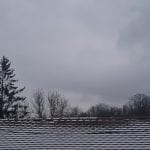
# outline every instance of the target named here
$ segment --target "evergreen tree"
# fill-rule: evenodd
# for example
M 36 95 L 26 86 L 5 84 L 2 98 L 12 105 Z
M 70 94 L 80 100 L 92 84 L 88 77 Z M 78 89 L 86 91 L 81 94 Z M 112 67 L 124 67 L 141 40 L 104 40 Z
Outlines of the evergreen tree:
M 11 64 L 8 58 L 4 56 L 3 57 L 0 62 L 0 117 L 1 119 L 6 118 L 22 118 L 27 115 L 27 107 L 25 104 L 25 100 L 26 98 L 19 95 L 25 88 L 23 88 L 19 89 L 16 84 L 17 81 L 19 81 L 15 79 L 14 69 L 11 68 Z

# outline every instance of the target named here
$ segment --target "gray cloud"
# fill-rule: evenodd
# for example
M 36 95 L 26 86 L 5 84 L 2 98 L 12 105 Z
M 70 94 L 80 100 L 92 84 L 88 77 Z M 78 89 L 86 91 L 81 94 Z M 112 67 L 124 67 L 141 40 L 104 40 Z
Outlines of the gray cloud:
M 84 108 L 86 108 L 95 103 L 102 102 L 120 104 L 125 103 L 129 96 L 138 92 L 142 92 L 149 93 L 150 87 L 148 83 L 150 74 L 149 67 L 149 34 L 149 1 L 131 0 L 92 0 L 45 0 L 44 2 L 40 0 L 15 0 L 11 1 L 7 0 L 0 0 L 0 49 L 1 55 L 6 55 L 11 59 L 16 70 L 17 75 L 21 82 L 21 84 L 26 86 L 26 93 L 30 96 L 34 88 L 42 87 L 47 90 L 59 89 L 71 101 L 73 105 L 79 105 Z

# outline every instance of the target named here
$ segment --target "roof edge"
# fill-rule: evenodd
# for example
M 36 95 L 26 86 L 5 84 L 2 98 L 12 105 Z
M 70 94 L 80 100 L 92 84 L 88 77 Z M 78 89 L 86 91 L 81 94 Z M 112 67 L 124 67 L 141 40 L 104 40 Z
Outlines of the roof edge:
M 45 121 L 43 120 L 48 121 L 57 121 L 61 120 L 61 121 L 65 120 L 63 121 L 67 120 L 65 121 L 69 120 L 67 121 L 71 120 L 69 121 L 73 120 L 71 121 L 76 120 L 80 121 L 84 120 L 82 121 L 88 120 L 86 121 L 91 120 L 91 121 L 94 120 L 131 120 L 129 119 L 133 120 L 131 119 L 135 120 L 133 119 L 142 120 L 150 119 L 150 116 L 124 116 L 122 117 L 71 117 L 55 118 L 45 118 L 47 119 L 43 118 L 38 118 L 22 119 L 0 119 L 0 121 L 12 121 L 10 120 L 17 121 L 43 121 L 41 120 Z

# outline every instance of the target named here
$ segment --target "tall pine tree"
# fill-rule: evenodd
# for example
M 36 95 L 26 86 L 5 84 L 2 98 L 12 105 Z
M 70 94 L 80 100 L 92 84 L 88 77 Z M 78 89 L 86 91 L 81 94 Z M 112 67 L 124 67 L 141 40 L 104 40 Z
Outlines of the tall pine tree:
M 8 58 L 4 56 L 3 57 L 0 62 L 0 117 L 1 119 L 6 118 L 16 118 L 14 119 L 22 118 L 27 115 L 27 107 L 25 104 L 25 97 L 21 97 L 20 94 L 25 88 L 23 88 L 19 89 L 16 84 L 17 81 L 19 81 L 15 79 L 14 69 L 11 68 L 11 64 Z

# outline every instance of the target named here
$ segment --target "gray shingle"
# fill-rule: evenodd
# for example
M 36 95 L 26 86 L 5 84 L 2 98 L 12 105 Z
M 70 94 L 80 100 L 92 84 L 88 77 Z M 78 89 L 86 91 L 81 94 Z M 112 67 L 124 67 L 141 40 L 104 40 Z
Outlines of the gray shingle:
M 33 120 L 20 120 L 16 121 L 12 120 L 0 120 L 0 149 L 15 149 L 13 150 L 20 149 L 24 150 L 33 149 L 65 149 L 74 150 L 78 149 L 85 150 L 100 149 L 115 150 L 119 149 L 125 150 L 130 149 L 139 149 L 141 150 L 150 149 L 150 117 L 144 118 L 69 118 L 71 119 L 65 118 L 61 119 Z

